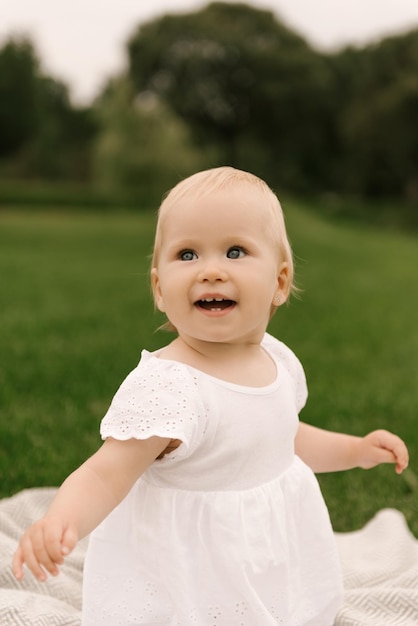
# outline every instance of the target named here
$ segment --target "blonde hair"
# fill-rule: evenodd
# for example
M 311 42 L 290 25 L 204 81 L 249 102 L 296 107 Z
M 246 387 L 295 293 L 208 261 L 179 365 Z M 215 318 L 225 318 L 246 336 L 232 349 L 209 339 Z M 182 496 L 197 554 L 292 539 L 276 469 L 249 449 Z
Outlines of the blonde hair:
M 162 224 L 167 213 L 173 209 L 176 204 L 185 198 L 196 200 L 220 190 L 231 189 L 242 184 L 250 185 L 253 189 L 259 193 L 261 207 L 265 210 L 265 214 L 270 218 L 269 233 L 273 243 L 277 248 L 277 253 L 281 263 L 287 263 L 288 285 L 288 294 L 292 291 L 296 291 L 294 283 L 294 266 L 292 250 L 287 235 L 283 212 L 277 196 L 267 184 L 260 178 L 248 172 L 228 166 L 224 166 L 198 172 L 183 180 L 174 187 L 165 197 L 159 208 L 155 236 L 151 268 L 157 267 L 162 243 Z M 278 307 L 272 305 L 271 316 Z

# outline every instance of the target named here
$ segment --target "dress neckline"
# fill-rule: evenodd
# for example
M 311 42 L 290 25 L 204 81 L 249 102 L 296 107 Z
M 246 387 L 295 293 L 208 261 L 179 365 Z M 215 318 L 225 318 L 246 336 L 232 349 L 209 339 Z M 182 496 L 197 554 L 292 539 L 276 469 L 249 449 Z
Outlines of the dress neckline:
M 265 386 L 255 386 L 241 385 L 215 376 L 195 367 L 183 362 L 172 359 L 161 358 L 157 355 L 164 349 L 162 348 L 153 352 L 143 350 L 143 354 L 147 359 L 151 359 L 161 363 L 173 364 L 183 368 L 191 374 L 200 378 L 207 379 L 220 386 L 228 388 L 238 392 L 256 395 L 264 395 L 276 390 L 281 384 L 283 377 L 283 366 L 280 362 L 262 342 L 261 346 L 274 363 L 276 370 L 276 375 L 274 381 Z

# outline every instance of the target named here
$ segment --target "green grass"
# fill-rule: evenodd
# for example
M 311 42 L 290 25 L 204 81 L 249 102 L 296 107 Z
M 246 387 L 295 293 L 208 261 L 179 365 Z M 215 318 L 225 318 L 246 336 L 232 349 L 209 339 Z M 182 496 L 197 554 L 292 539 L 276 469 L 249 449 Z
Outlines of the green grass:
M 148 284 L 148 256 L 151 251 L 154 217 L 152 213 L 97 213 L 18 210 L 0 212 L 0 346 L 2 361 L 0 372 L 0 496 L 8 496 L 26 487 L 57 484 L 100 445 L 98 425 L 115 391 L 127 372 L 136 365 L 142 348 L 155 349 L 169 339 L 164 332 L 155 332 L 162 319 L 154 314 Z M 417 374 L 418 336 L 416 313 L 418 306 L 418 249 L 416 237 L 332 223 L 293 203 L 285 208 L 289 230 L 297 260 L 297 274 L 303 297 L 282 308 L 271 323 L 271 331 L 288 343 L 301 358 L 308 376 L 310 398 L 301 418 L 320 426 L 361 435 L 381 426 L 398 432 L 409 444 L 412 468 L 405 478 L 396 476 L 392 467 L 384 466 L 366 472 L 361 470 L 319 476 L 335 529 L 343 532 L 361 526 L 380 508 L 391 506 L 402 510 L 414 532 L 418 534 L 416 459 L 418 436 L 415 419 L 418 396 Z

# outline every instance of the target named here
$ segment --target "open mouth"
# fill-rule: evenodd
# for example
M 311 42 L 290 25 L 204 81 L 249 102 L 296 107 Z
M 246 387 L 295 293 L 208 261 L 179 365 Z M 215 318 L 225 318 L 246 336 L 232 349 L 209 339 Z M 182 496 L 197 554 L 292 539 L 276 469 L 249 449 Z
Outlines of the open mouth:
M 235 305 L 235 301 L 227 299 L 219 298 L 204 298 L 196 302 L 196 306 L 205 310 L 217 312 L 222 311 Z

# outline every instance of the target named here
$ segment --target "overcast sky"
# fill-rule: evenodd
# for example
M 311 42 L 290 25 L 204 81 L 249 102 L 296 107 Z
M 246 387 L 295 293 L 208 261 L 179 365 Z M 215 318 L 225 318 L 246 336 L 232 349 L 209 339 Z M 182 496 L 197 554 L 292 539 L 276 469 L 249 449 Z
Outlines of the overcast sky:
M 74 102 L 89 103 L 109 76 L 119 71 L 125 64 L 125 43 L 132 32 L 139 24 L 160 14 L 196 10 L 209 3 L 201 0 L 118 0 L 113 2 L 104 0 L 0 0 L 0 46 L 10 34 L 22 33 L 28 34 L 34 42 L 44 70 L 49 74 L 68 83 Z M 255 7 L 270 9 L 289 26 L 301 34 L 312 44 L 322 49 L 331 50 L 349 43 L 361 45 L 388 35 L 418 28 L 418 0 L 252 0 L 247 2 Z

